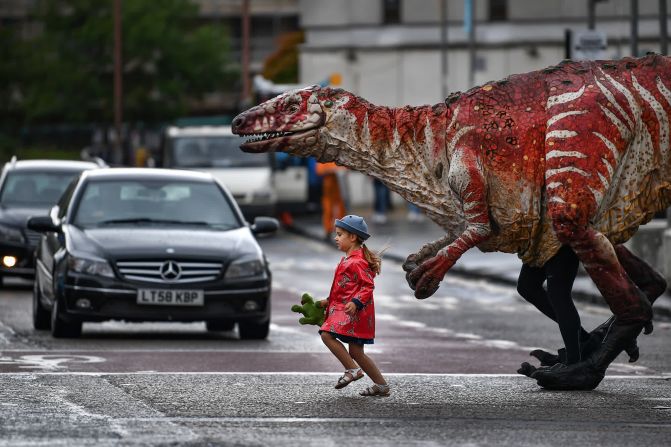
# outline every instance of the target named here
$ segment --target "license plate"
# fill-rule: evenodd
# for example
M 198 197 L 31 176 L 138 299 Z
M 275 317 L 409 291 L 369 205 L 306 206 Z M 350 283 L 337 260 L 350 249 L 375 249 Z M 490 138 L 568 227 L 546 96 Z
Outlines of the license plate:
M 181 306 L 204 306 L 204 294 L 203 290 L 189 290 L 177 289 L 173 290 L 163 289 L 139 289 L 137 296 L 137 304 L 146 305 L 158 305 Z

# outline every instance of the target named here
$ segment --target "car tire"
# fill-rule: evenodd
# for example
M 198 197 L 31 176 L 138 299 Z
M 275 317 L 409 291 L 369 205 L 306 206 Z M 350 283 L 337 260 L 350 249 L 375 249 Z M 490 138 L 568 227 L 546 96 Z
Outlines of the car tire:
M 206 322 L 206 327 L 207 331 L 211 332 L 228 331 L 232 331 L 235 327 L 235 321 L 227 320 L 210 320 Z
M 42 306 L 41 299 L 41 294 L 40 289 L 37 276 L 34 281 L 33 290 L 33 302 L 32 311 L 33 323 L 33 327 L 38 330 L 49 330 L 51 326 L 51 316 L 49 311 Z
M 270 320 L 260 323 L 251 321 L 241 322 L 238 323 L 240 338 L 242 339 L 257 340 L 266 339 L 269 333 Z
M 82 328 L 82 322 L 77 320 L 69 321 L 65 321 L 60 308 L 62 305 L 57 297 L 55 297 L 51 314 L 51 333 L 54 338 L 77 338 L 81 336 Z

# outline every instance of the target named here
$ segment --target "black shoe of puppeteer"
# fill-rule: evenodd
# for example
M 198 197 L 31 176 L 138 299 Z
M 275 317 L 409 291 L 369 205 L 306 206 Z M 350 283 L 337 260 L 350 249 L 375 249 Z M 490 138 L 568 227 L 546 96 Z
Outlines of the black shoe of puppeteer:
M 593 390 L 598 386 L 603 378 L 608 367 L 622 351 L 633 343 L 643 328 L 643 323 L 620 323 L 615 319 L 607 330 L 605 338 L 599 347 L 584 361 L 570 365 L 558 364 L 548 369 L 539 369 L 530 376 L 537 380 L 538 385 L 546 389 L 561 390 Z

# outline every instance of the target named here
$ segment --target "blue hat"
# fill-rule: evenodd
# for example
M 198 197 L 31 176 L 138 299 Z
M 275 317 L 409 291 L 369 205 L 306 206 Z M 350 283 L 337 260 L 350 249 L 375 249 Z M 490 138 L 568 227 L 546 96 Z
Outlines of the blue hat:
M 361 216 L 353 215 L 348 215 L 340 219 L 335 219 L 335 226 L 343 229 L 358 236 L 363 240 L 367 240 L 371 235 L 367 233 L 368 229 L 367 225 L 365 221 Z

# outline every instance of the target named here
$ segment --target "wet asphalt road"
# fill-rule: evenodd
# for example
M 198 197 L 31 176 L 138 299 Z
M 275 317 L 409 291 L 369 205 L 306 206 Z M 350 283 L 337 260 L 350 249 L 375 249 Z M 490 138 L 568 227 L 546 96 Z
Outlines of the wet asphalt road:
M 367 378 L 339 391 L 332 389 L 341 368 L 320 342 L 315 327 L 297 325 L 297 315 L 288 310 L 304 290 L 323 297 L 330 288 L 334 268 L 342 255 L 334 249 L 285 233 L 261 241 L 274 271 L 273 323 L 268 341 L 240 341 L 235 333 L 208 333 L 202 323 L 86 324 L 81 340 L 58 340 L 30 326 L 30 286 L 14 286 L 0 291 L 0 445 L 341 445 L 356 442 L 377 445 L 625 445 L 649 441 L 664 444 L 671 438 L 671 324 L 659 322 L 651 336 L 640 337 L 641 360 L 630 365 L 622 355 L 611 368 L 608 377 L 595 392 L 550 392 L 539 389 L 533 380 L 513 374 L 521 361 L 529 360 L 528 352 L 535 347 L 552 348 L 561 345 L 557 327 L 517 297 L 514 289 L 447 276 L 434 298 L 418 302 L 410 293 L 399 265 L 387 261 L 376 283 L 377 339 L 369 350 L 394 389 L 391 397 L 374 399 L 357 396 L 369 383 Z M 585 328 L 591 329 L 609 316 L 603 308 L 579 306 Z

